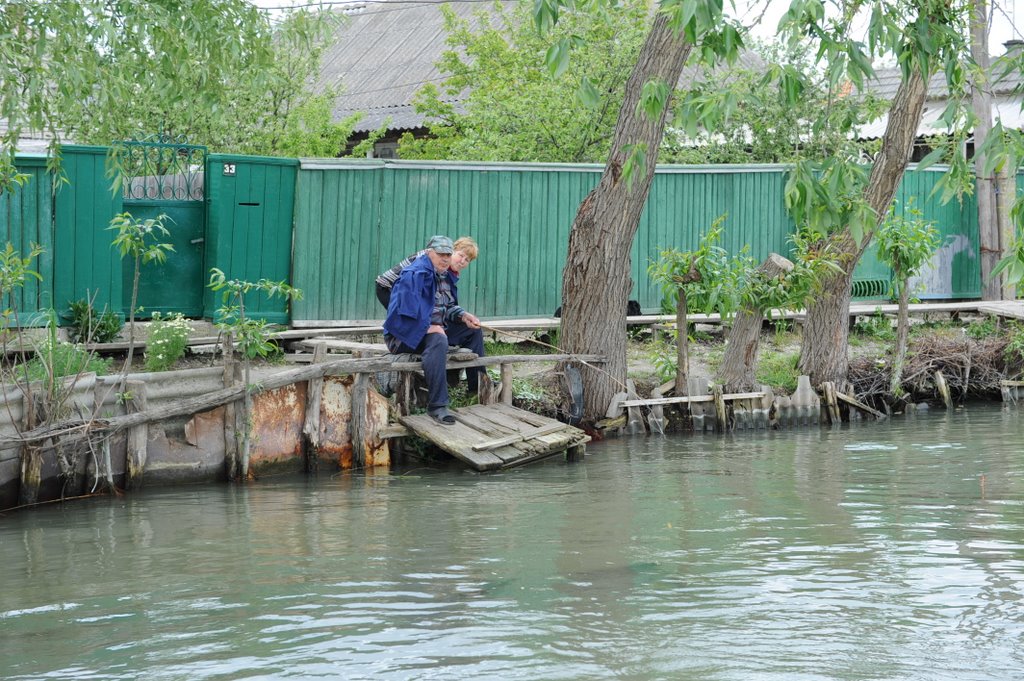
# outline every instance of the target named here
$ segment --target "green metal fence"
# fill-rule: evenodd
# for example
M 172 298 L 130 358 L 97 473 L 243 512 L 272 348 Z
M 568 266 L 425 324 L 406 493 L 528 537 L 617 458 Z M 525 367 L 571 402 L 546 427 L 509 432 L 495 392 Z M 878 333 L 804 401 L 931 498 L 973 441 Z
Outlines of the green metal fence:
M 467 270 L 460 285 L 460 298 L 466 307 L 483 316 L 530 316 L 551 314 L 560 303 L 561 276 L 571 224 L 580 202 L 599 180 L 600 165 L 452 163 L 446 162 L 303 160 L 299 173 L 293 263 L 294 283 L 305 290 L 307 299 L 295 306 L 292 320 L 301 325 L 327 320 L 345 322 L 379 319 L 384 315 L 373 294 L 374 276 L 423 246 L 431 234 L 472 235 L 480 245 L 480 260 Z M 794 228 L 782 201 L 786 169 L 776 165 L 758 166 L 659 166 L 635 241 L 630 266 L 622 271 L 633 280 L 632 296 L 648 311 L 659 308 L 662 293 L 649 279 L 647 268 L 664 248 L 692 249 L 716 218 L 726 215 L 723 247 L 734 253 L 745 247 L 757 261 L 773 252 L 790 253 L 788 238 Z M 957 249 L 940 276 L 949 281 L 941 291 L 925 296 L 963 299 L 980 295 L 973 199 L 943 205 L 931 193 L 940 172 L 910 170 L 897 195 L 901 205 L 916 195 L 915 205 L 946 234 L 947 252 Z M 875 298 L 887 296 L 891 273 L 870 248 L 855 271 L 855 298 Z
M 124 304 L 123 264 L 119 254 L 111 245 L 113 234 L 108 229 L 111 219 L 123 209 L 121 193 L 113 193 L 106 172 L 107 147 L 68 146 L 62 148 L 62 170 L 67 180 L 57 188 L 54 205 L 54 254 L 53 305 L 58 312 L 65 310 L 69 302 L 89 297 L 96 308 L 122 312 Z
M 293 304 L 291 319 L 298 325 L 381 319 L 384 312 L 372 294 L 375 275 L 423 246 L 431 234 L 470 235 L 480 244 L 480 259 L 466 271 L 459 288 L 463 304 L 486 317 L 550 315 L 560 303 L 561 276 L 571 224 L 580 202 L 600 179 L 599 165 L 452 163 L 438 162 L 278 159 L 211 154 L 207 162 L 203 278 L 216 266 L 233 278 L 287 280 L 304 291 L 305 299 Z M 62 167 L 68 180 L 52 198 L 43 158 L 18 158 L 32 180 L 16 193 L 0 197 L 0 224 L 16 247 L 34 240 L 48 248 L 37 266 L 45 281 L 27 287 L 19 304 L 25 310 L 66 307 L 68 302 L 92 294 L 98 306 L 123 309 L 125 267 L 110 243 L 109 221 L 123 207 L 122 196 L 111 192 L 105 170 L 106 148 L 65 146 Z M 661 293 L 647 276 L 647 268 L 663 248 L 691 249 L 716 217 L 726 215 L 723 247 L 734 253 L 745 246 L 758 261 L 772 252 L 788 253 L 787 237 L 794 228 L 781 202 L 786 170 L 781 166 L 700 167 L 659 167 L 634 245 L 631 262 L 621 273 L 634 281 L 632 295 L 646 311 L 659 308 Z M 933 220 L 946 238 L 932 271 L 921 278 L 927 289 L 923 297 L 968 298 L 980 296 L 976 211 L 972 197 L 942 205 L 932 193 L 939 172 L 910 170 L 896 195 L 901 207 L 912 197 L 926 219 Z M 855 296 L 885 296 L 891 273 L 868 252 L 855 273 Z M 248 300 L 249 313 L 281 323 L 289 319 L 282 301 Z M 218 295 L 203 289 L 202 314 L 211 318 L 221 303 Z
M 19 323 L 24 326 L 45 323 L 44 319 L 36 311 L 51 307 L 53 303 L 54 268 L 52 219 L 53 213 L 53 184 L 51 176 L 47 171 L 45 157 L 20 156 L 17 160 L 17 171 L 26 178 L 13 192 L 0 192 L 0 238 L 3 244 L 10 243 L 18 257 L 26 257 L 34 243 L 45 249 L 30 264 L 30 268 L 41 276 L 41 280 L 33 277 L 26 278 L 23 287 L 13 292 L 12 310 L 16 311 Z

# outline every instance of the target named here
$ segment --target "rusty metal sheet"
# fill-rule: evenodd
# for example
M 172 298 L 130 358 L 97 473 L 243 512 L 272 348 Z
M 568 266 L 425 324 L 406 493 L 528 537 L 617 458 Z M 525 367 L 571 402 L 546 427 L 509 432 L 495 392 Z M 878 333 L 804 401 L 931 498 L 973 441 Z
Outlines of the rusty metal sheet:
M 304 421 L 307 389 L 305 382 L 292 384 L 259 394 L 253 399 L 253 437 L 249 464 L 255 468 L 281 464 L 293 464 L 300 469 L 304 468 L 302 428 Z
M 323 382 L 323 391 L 321 401 L 320 428 L 320 446 L 319 453 L 321 460 L 335 461 L 340 468 L 352 468 L 352 447 L 350 435 L 351 407 L 351 388 L 355 379 L 352 375 L 326 377 Z
M 320 419 L 320 459 L 335 462 L 341 469 L 353 468 L 353 448 L 351 438 L 352 390 L 355 379 L 350 375 L 326 377 L 324 381 Z M 367 417 L 366 432 L 372 433 L 365 443 L 365 467 L 390 466 L 390 452 L 387 440 L 377 437 L 376 433 L 388 424 L 389 401 L 371 389 L 368 393 L 366 409 Z

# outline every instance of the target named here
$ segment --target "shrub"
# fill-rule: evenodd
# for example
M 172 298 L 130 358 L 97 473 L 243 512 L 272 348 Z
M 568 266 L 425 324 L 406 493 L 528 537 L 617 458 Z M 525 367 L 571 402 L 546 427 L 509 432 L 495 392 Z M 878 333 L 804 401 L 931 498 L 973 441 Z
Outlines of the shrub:
M 69 309 L 61 316 L 70 322 L 67 329 L 70 341 L 74 343 L 108 343 L 114 341 L 119 335 L 124 323 L 120 316 L 113 312 L 105 309 L 102 313 L 98 313 L 89 300 L 84 299 L 69 303 Z
M 184 354 L 188 344 L 190 326 L 180 313 L 173 313 L 166 317 L 162 317 L 159 312 L 154 312 L 152 319 L 145 354 L 145 370 L 152 372 L 165 371 L 174 365 Z

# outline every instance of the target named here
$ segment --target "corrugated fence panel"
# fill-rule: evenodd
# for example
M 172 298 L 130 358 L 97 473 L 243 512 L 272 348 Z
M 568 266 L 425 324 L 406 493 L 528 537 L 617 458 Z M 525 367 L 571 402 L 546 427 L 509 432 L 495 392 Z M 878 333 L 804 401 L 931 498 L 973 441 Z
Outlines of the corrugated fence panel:
M 662 296 L 661 291 L 648 275 L 648 267 L 659 258 L 661 251 L 674 248 L 683 251 L 694 249 L 717 218 L 725 216 L 721 246 L 732 254 L 747 248 L 750 256 L 759 262 L 773 252 L 788 255 L 790 250 L 787 238 L 793 229 L 792 219 L 785 213 L 781 198 L 785 182 L 785 171 L 780 167 L 745 166 L 741 172 L 712 167 L 679 167 L 667 166 L 658 169 L 638 231 L 632 256 L 633 297 L 646 309 L 659 308 Z
M 307 299 L 295 306 L 295 321 L 381 319 L 384 313 L 372 293 L 375 275 L 423 247 L 430 235 L 473 236 L 480 246 L 480 260 L 463 273 L 459 295 L 464 306 L 483 317 L 550 315 L 561 302 L 561 277 L 572 222 L 581 201 L 600 179 L 601 166 L 592 165 L 350 161 L 304 161 L 300 175 L 295 241 L 294 284 L 306 290 Z M 659 168 L 638 231 L 629 267 L 623 270 L 635 282 L 631 295 L 646 310 L 658 309 L 662 295 L 646 272 L 663 248 L 693 249 L 716 218 L 726 215 L 722 246 L 733 254 L 746 246 L 751 257 L 760 263 L 771 251 L 789 256 L 794 226 L 782 203 L 786 169 L 780 166 L 698 167 L 667 166 Z M 969 297 L 978 295 L 974 202 L 939 204 L 937 197 L 928 197 L 937 174 L 910 171 L 900 190 L 900 197 L 915 195 L 927 219 L 937 220 L 958 252 L 951 256 L 949 292 L 938 296 Z M 891 272 L 868 252 L 853 277 L 886 290 Z
M 121 192 L 113 193 L 105 171 L 106 147 L 62 146 L 62 167 L 68 182 L 58 187 L 54 204 L 54 305 L 58 311 L 65 309 L 70 302 L 90 296 L 96 309 L 122 310 L 124 262 L 112 244 L 115 234 L 107 229 L 111 220 L 123 207 Z
M 922 299 L 951 299 L 976 298 L 981 296 L 980 254 L 976 200 L 974 196 L 965 196 L 959 201 L 955 198 L 944 205 L 941 201 L 941 192 L 932 193 L 944 173 L 944 169 L 922 171 L 912 170 L 906 173 L 896 196 L 897 209 L 905 214 L 909 205 L 922 212 L 921 218 L 932 223 L 942 237 L 942 244 L 933 256 L 929 267 L 912 281 L 916 296 Z
M 374 279 L 384 267 L 379 267 L 383 251 L 388 261 L 398 262 L 410 253 L 405 251 L 421 241 L 379 230 L 381 205 L 395 200 L 390 189 L 383 186 L 383 161 L 339 161 L 302 161 L 299 172 L 293 255 L 293 285 L 303 289 L 304 299 L 293 304 L 293 320 L 329 321 L 382 319 L 384 315 L 374 294 Z
M 207 189 L 208 205 L 206 247 L 206 272 L 215 267 L 224 271 L 228 278 L 255 282 L 261 279 L 294 282 L 291 271 L 293 221 L 298 160 L 292 159 L 239 156 L 217 154 L 209 156 L 207 166 Z M 270 300 L 263 292 L 251 292 L 245 299 L 247 317 L 264 319 L 271 322 L 286 323 L 289 318 L 286 301 L 279 297 Z M 204 301 L 205 316 L 213 317 L 223 304 L 222 294 L 206 289 Z
M 10 243 L 17 254 L 24 258 L 33 244 L 37 244 L 45 250 L 31 262 L 30 268 L 42 277 L 41 281 L 27 276 L 22 287 L 15 293 L 14 302 L 17 308 L 18 321 L 22 326 L 44 324 L 47 317 L 37 313 L 53 306 L 54 269 L 53 264 L 52 184 L 51 177 L 46 168 L 46 157 L 18 156 L 15 161 L 18 172 L 27 176 L 26 181 L 11 192 L 0 192 L 0 249 Z

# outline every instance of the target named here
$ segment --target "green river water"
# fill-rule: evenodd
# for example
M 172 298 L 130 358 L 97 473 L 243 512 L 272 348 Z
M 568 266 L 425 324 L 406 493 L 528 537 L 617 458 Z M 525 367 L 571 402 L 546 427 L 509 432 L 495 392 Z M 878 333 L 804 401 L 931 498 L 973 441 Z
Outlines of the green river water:
M 633 436 L 591 444 L 582 464 L 554 460 L 504 473 L 480 475 L 457 468 L 409 464 L 386 473 L 267 479 L 245 486 L 218 485 L 148 490 L 130 496 L 86 500 L 0 515 L 0 679 L 428 679 L 937 680 L 1024 680 L 1024 411 L 983 406 L 842 428 L 688 436 Z

